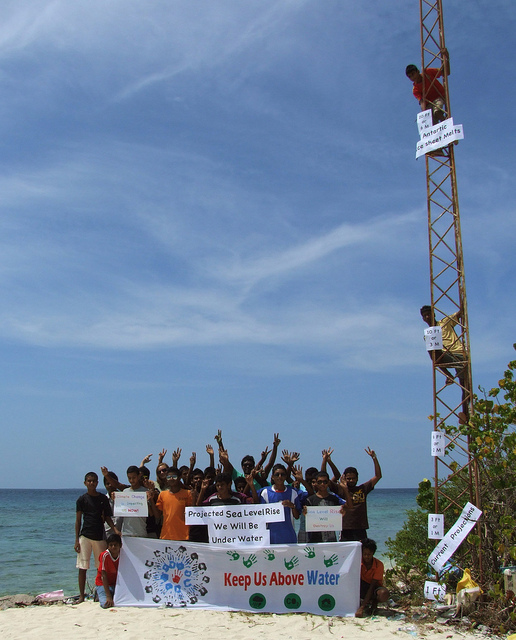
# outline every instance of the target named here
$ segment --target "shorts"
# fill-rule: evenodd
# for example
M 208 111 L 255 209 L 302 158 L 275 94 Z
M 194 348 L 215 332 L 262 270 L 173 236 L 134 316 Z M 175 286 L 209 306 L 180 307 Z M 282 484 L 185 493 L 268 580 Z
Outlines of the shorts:
M 344 529 L 341 531 L 340 540 L 341 542 L 350 541 L 358 541 L 360 542 L 367 538 L 367 533 L 365 529 Z
M 80 551 L 77 555 L 76 569 L 89 569 L 90 565 L 90 560 L 92 551 L 94 555 L 95 567 L 98 568 L 100 554 L 107 549 L 107 545 L 106 540 L 95 540 L 89 539 L 81 535 L 79 539 L 80 547 Z
M 455 369 L 456 374 L 459 379 L 463 379 L 466 377 L 467 361 L 464 355 L 460 352 L 454 352 L 443 350 L 440 356 L 436 356 L 436 365 L 439 367 L 451 367 Z
M 360 599 L 364 599 L 370 587 L 370 583 L 368 583 L 361 579 L 360 584 Z M 378 590 L 384 588 L 382 587 L 384 586 L 380 585 L 375 588 L 375 589 L 373 593 L 372 599 L 375 600 L 377 599 L 377 594 Z

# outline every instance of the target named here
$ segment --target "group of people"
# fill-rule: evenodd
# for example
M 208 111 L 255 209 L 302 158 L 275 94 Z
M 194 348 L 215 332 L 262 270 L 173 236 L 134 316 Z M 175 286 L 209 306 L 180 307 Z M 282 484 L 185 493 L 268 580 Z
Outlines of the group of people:
M 252 455 L 246 455 L 241 461 L 241 470 L 236 469 L 230 460 L 219 430 L 215 437 L 218 448 L 218 466 L 215 468 L 215 449 L 210 445 L 205 446 L 210 462 L 204 470 L 196 466 L 197 456 L 193 452 L 187 465 L 179 466 L 182 450 L 176 449 L 172 454 L 172 465 L 165 462 L 167 452 L 164 448 L 158 455 L 155 481 L 147 466 L 153 454 L 144 457 L 139 466 L 133 465 L 127 468 L 127 483 L 122 483 L 116 473 L 101 466 L 106 495 L 97 491 L 98 475 L 94 472 L 87 473 L 84 483 L 88 491 L 77 500 L 75 548 L 79 573 L 80 602 L 84 601 L 87 569 L 93 552 L 97 569 L 96 585 L 99 601 L 103 607 L 113 606 L 113 594 L 120 551 L 124 537 L 156 537 L 169 540 L 185 540 L 208 544 L 208 531 L 205 525 L 185 525 L 185 509 L 189 506 L 210 506 L 255 503 L 281 503 L 285 513 L 285 521 L 268 523 L 271 544 L 336 542 L 338 537 L 333 531 L 307 532 L 305 522 L 307 506 L 341 506 L 342 527 L 338 540 L 343 541 L 361 541 L 363 546 L 361 595 L 362 603 L 357 615 L 363 615 L 366 607 L 388 598 L 388 592 L 383 586 L 383 564 L 373 556 L 377 545 L 368 538 L 367 496 L 382 477 L 381 467 L 375 452 L 369 448 L 364 450 L 373 461 L 374 476 L 359 485 L 357 468 L 348 467 L 341 473 L 332 459 L 333 449 L 322 450 L 322 464 L 302 470 L 299 452 L 281 451 L 281 462 L 277 462 L 280 442 L 279 434 L 275 434 L 271 450 L 266 447 L 257 463 Z M 119 492 L 145 492 L 149 513 L 144 517 L 113 518 L 114 493 Z M 293 523 L 299 519 L 298 531 Z

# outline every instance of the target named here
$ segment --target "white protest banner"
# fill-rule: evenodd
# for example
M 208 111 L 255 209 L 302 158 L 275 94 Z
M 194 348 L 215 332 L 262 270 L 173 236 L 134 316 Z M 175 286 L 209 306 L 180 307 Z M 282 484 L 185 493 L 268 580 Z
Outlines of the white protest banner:
M 452 117 L 435 125 L 429 129 L 421 132 L 419 140 L 416 147 L 416 159 L 431 151 L 447 146 L 453 142 L 464 138 L 462 124 L 454 125 Z
M 342 529 L 342 515 L 340 506 L 306 506 L 306 531 L 310 532 L 325 531 L 337 531 Z
M 115 498 L 113 513 L 114 517 L 148 517 L 147 495 L 145 491 L 132 493 L 128 492 L 118 492 L 114 494 Z
M 445 434 L 437 431 L 432 431 L 431 438 L 431 457 L 437 457 L 444 456 L 445 452 Z
M 189 525 L 196 524 L 208 524 L 209 544 L 226 545 L 247 545 L 265 546 L 270 543 L 270 533 L 266 526 L 268 522 L 284 521 L 285 517 L 284 507 L 280 503 L 273 505 L 265 505 L 259 504 L 189 507 L 185 508 L 185 523 Z
M 446 585 L 437 583 L 433 581 L 425 581 L 424 588 L 424 598 L 431 600 L 443 601 L 445 597 L 446 593 Z
M 441 570 L 445 564 L 467 536 L 483 512 L 468 502 L 454 525 L 450 529 L 428 558 L 428 564 L 437 572 Z
M 426 110 L 418 113 L 417 116 L 417 123 L 420 136 L 424 131 L 428 131 L 433 125 L 432 118 L 432 112 L 431 108 Z
M 336 543 L 274 545 L 266 549 L 214 547 L 205 544 L 145 538 L 126 537 L 121 552 L 115 595 L 115 606 L 176 607 L 280 613 L 299 612 L 337 616 L 354 616 L 359 604 L 361 546 L 358 542 Z
M 428 514 L 428 539 L 442 539 L 444 536 L 444 514 Z
M 443 350 L 442 333 L 442 328 L 439 326 L 432 326 L 434 327 L 429 327 L 424 330 L 424 338 L 427 351 L 438 350 Z

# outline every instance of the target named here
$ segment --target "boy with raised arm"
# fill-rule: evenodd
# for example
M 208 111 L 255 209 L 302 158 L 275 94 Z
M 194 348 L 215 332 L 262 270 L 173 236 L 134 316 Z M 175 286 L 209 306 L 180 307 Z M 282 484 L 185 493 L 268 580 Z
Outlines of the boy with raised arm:
M 315 493 L 307 497 L 303 511 L 306 517 L 307 507 L 336 506 L 341 505 L 341 514 L 344 514 L 344 507 L 352 508 L 352 498 L 348 490 L 345 482 L 342 482 L 341 487 L 346 499 L 345 500 L 334 494 L 329 491 L 329 476 L 326 472 L 322 471 L 317 473 L 315 483 L 316 489 Z M 335 531 L 317 531 L 315 532 L 308 532 L 308 541 L 310 544 L 324 542 L 337 542 Z
M 358 479 L 358 470 L 354 467 L 347 467 L 344 471 L 344 478 L 352 498 L 352 508 L 346 510 L 343 516 L 342 528 L 340 541 L 361 541 L 367 538 L 367 530 L 369 527 L 367 515 L 367 496 L 374 488 L 383 475 L 375 452 L 368 447 L 364 451 L 372 458 L 374 465 L 374 476 L 369 480 L 363 484 L 357 485 Z
M 176 467 L 169 467 L 167 475 L 167 489 L 160 493 L 156 503 L 149 502 L 150 508 L 157 520 L 163 518 L 160 538 L 171 540 L 189 540 L 189 527 L 185 523 L 185 510 L 187 506 L 192 506 L 192 499 L 191 492 L 183 487 L 180 476 L 179 471 Z

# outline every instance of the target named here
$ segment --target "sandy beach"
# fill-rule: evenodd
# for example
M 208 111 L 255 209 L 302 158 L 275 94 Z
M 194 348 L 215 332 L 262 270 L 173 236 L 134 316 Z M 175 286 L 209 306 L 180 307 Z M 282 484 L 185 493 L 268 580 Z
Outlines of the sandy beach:
M 381 615 L 363 619 L 351 618 L 336 618 L 306 614 L 265 614 L 198 610 L 156 609 L 127 607 L 104 610 L 96 603 L 87 601 L 79 605 L 34 606 L 22 608 L 11 608 L 0 612 L 0 631 L 2 640 L 33 638 L 48 640 L 78 638 L 82 640 L 114 639 L 139 640 L 150 638 L 157 640 L 175 638 L 210 638 L 214 640 L 233 638 L 245 640 L 265 639 L 270 640 L 312 640 L 316 638 L 331 638 L 351 640 L 382 639 L 412 637 L 424 638 L 428 640 L 472 640 L 490 636 L 438 623 L 415 624 L 404 620 L 389 619 Z

